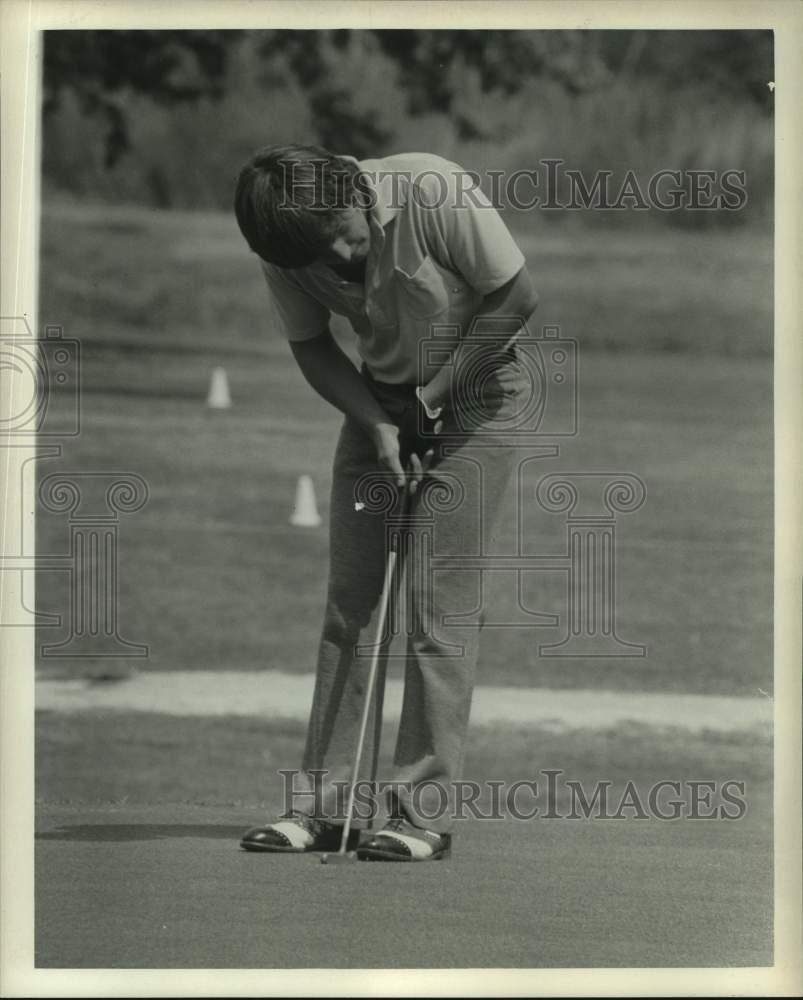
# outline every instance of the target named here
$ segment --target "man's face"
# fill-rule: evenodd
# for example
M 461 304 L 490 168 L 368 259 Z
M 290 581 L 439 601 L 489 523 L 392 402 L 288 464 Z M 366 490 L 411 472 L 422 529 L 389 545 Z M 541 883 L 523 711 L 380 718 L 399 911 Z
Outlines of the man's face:
M 322 258 L 325 263 L 335 268 L 354 268 L 364 265 L 370 246 L 370 231 L 367 214 L 362 208 L 352 206 L 339 212 L 339 224 L 334 238 L 328 249 Z

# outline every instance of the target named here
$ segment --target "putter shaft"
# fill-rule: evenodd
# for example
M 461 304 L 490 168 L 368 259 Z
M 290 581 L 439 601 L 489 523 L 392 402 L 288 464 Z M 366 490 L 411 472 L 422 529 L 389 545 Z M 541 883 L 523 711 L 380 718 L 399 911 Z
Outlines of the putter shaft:
M 367 681 L 350 789 L 339 851 L 331 858 L 347 856 L 346 847 L 351 829 L 356 788 L 356 784 L 358 780 L 372 698 L 376 684 L 381 646 L 389 604 L 395 576 L 398 556 L 398 538 L 393 538 L 388 556 L 380 601 L 380 606 L 372 657 Z M 410 496 L 409 487 L 405 486 L 402 498 L 402 517 L 407 513 Z

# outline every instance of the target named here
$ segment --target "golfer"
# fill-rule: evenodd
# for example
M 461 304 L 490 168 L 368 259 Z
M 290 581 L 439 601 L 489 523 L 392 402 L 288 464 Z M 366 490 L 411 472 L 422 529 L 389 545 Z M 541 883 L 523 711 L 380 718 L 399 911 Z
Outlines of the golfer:
M 246 832 L 240 846 L 250 850 L 294 852 L 337 850 L 342 829 L 343 787 L 350 781 L 372 643 L 372 621 L 380 600 L 387 556 L 386 514 L 360 504 L 360 484 L 383 473 L 395 492 L 409 491 L 411 535 L 427 530 L 435 557 L 478 554 L 491 542 L 502 511 L 501 501 L 514 468 L 514 436 L 505 437 L 529 385 L 516 345 L 516 335 L 537 305 L 537 297 L 522 254 L 497 212 L 459 166 L 434 155 L 405 154 L 360 161 L 313 146 L 261 148 L 240 171 L 234 206 L 242 234 L 260 261 L 272 305 L 272 326 L 286 340 L 307 383 L 345 416 L 334 457 L 330 515 L 329 583 L 309 726 L 294 808 L 273 822 Z M 428 861 L 449 855 L 455 783 L 461 776 L 479 641 L 479 624 L 470 618 L 479 598 L 478 571 L 460 568 L 420 574 L 408 566 L 407 587 L 412 620 L 408 625 L 404 697 L 387 805 L 389 822 L 360 843 L 357 823 L 352 844 L 361 860 Z M 349 319 L 362 363 L 358 370 L 335 342 L 328 326 L 333 313 Z M 474 321 L 495 322 L 509 332 L 504 342 L 492 337 L 484 348 L 469 336 Z M 426 496 L 435 485 L 456 502 L 437 504 Z M 376 724 L 365 757 L 376 754 Z

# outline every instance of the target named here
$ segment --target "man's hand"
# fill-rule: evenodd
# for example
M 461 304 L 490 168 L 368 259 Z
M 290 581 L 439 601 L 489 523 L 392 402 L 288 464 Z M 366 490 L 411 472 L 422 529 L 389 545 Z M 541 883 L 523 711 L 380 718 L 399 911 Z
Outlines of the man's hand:
M 380 464 L 392 473 L 399 488 L 409 481 L 411 493 L 415 493 L 418 485 L 429 467 L 433 457 L 432 442 L 418 439 L 415 408 L 411 407 L 414 435 L 407 434 L 400 442 L 400 431 L 371 393 L 360 374 L 338 346 L 327 328 L 317 337 L 303 341 L 291 342 L 291 350 L 307 382 L 325 399 L 367 429 L 373 438 Z M 412 448 L 407 444 L 414 439 Z M 416 401 L 415 406 L 422 405 Z
M 408 482 L 411 495 L 415 493 L 419 484 L 428 470 L 433 458 L 434 450 L 429 442 L 422 448 L 423 441 L 417 437 L 419 452 L 409 449 L 410 438 L 402 438 L 403 431 L 393 423 L 380 423 L 375 426 L 373 435 L 380 464 L 394 475 L 397 486 L 402 487 Z
M 416 399 L 405 409 L 399 425 L 399 441 L 402 465 L 414 456 L 423 459 L 427 454 L 434 451 L 434 443 L 433 436 L 440 432 L 442 425 L 442 421 L 439 416 L 434 418 L 429 417 L 422 403 Z

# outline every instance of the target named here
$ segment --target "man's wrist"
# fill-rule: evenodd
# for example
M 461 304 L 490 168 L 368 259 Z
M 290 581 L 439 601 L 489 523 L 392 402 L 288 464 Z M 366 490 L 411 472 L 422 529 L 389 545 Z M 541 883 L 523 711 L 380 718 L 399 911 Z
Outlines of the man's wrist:
M 398 435 L 399 430 L 397 425 L 386 416 L 384 419 L 372 422 L 368 426 L 369 433 L 375 442 L 380 440 L 385 434 Z

